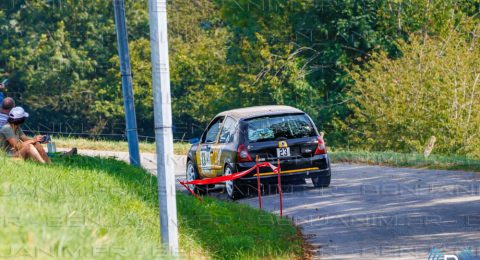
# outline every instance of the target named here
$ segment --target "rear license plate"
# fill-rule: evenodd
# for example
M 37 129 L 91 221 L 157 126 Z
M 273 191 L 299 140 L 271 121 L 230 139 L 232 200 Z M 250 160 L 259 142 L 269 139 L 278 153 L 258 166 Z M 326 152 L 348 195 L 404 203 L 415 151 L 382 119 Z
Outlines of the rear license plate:
M 287 147 L 283 148 L 277 148 L 277 157 L 289 157 L 290 155 L 290 147 Z

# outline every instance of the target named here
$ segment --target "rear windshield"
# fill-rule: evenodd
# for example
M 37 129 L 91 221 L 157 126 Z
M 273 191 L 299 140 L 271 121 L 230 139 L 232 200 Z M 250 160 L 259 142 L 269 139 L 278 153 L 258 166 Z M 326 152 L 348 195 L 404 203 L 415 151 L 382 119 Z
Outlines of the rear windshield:
M 290 139 L 295 138 L 309 137 L 317 135 L 309 118 L 304 114 L 296 114 L 294 115 L 288 115 L 268 116 L 246 120 L 247 126 L 247 133 L 249 142 L 258 142 L 276 140 L 284 138 Z

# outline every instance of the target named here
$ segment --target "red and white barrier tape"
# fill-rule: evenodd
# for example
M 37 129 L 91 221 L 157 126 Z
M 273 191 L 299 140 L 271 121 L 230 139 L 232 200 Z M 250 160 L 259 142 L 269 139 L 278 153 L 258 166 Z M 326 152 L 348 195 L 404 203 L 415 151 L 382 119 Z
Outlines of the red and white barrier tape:
M 240 178 L 248 174 L 254 170 L 255 169 L 262 167 L 269 167 L 273 170 L 274 174 L 278 172 L 278 167 L 275 166 L 268 162 L 264 162 L 262 163 L 258 163 L 252 167 L 248 169 L 241 172 L 234 173 L 230 175 L 216 177 L 196 180 L 190 181 L 184 181 L 178 180 L 180 184 L 181 184 L 198 199 L 202 201 L 202 199 L 193 191 L 187 186 L 190 185 L 203 185 L 214 184 L 223 182 L 230 181 Z

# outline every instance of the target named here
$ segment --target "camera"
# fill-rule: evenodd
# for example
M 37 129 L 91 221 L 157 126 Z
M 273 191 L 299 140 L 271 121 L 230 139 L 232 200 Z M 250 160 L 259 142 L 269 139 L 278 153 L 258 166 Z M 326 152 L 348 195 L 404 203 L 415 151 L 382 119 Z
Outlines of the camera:
M 46 135 L 42 137 L 42 139 L 40 143 L 45 144 L 43 143 L 47 143 L 51 141 L 51 137 L 48 135 Z

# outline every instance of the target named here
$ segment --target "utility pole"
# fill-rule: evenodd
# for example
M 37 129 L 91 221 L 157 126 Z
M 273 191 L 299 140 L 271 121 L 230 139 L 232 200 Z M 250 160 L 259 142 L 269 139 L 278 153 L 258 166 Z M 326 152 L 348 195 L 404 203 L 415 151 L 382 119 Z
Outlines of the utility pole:
M 136 117 L 132 84 L 132 78 L 129 52 L 125 16 L 124 0 L 113 0 L 117 37 L 122 83 L 122 88 L 124 100 L 124 105 L 126 124 L 126 131 L 128 143 L 130 160 L 130 164 L 139 167 L 141 166 L 139 149 Z
M 171 100 L 168 49 L 167 22 L 167 5 L 166 0 L 149 0 L 149 11 L 152 73 L 152 80 L 154 99 L 154 117 L 157 158 L 157 168 L 158 190 L 160 214 L 160 221 L 162 242 L 171 255 L 178 256 L 178 238 L 177 217 L 176 196 L 174 172 L 172 122 Z

